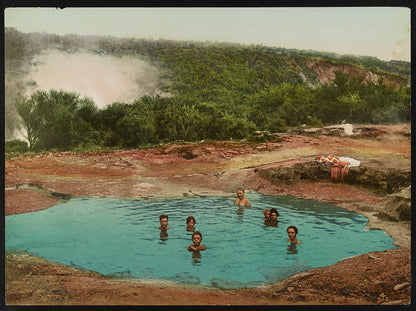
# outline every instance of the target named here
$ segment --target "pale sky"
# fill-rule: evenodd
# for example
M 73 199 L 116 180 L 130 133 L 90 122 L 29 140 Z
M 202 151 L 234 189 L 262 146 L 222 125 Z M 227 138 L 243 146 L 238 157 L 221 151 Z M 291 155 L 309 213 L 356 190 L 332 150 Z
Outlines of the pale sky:
M 410 9 L 402 7 L 361 7 L 281 8 L 275 7 L 261 8 L 135 8 L 67 8 L 60 10 L 53 8 L 6 8 L 5 13 L 5 27 L 14 27 L 21 32 L 44 32 L 62 35 L 68 34 L 89 35 L 108 35 L 120 37 L 128 37 L 193 41 L 233 42 L 244 44 L 261 44 L 265 46 L 323 51 L 376 57 L 382 60 L 401 60 L 410 61 Z

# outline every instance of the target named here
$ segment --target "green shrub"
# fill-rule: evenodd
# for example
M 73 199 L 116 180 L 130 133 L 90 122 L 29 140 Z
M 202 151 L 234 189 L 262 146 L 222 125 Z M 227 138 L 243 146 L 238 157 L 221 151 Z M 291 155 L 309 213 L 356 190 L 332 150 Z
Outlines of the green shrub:
M 27 142 L 18 139 L 14 140 L 5 142 L 5 152 L 18 152 L 23 153 L 28 151 L 29 149 Z

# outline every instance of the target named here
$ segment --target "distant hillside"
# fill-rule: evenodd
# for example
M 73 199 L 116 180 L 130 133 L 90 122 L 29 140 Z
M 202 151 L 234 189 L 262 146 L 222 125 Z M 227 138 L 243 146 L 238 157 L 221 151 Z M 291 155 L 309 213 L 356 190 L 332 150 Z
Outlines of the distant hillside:
M 19 124 L 15 102 L 25 94 L 29 97 L 37 90 L 48 92 L 57 87 L 49 87 L 59 76 L 65 86 L 63 91 L 79 93 L 94 99 L 92 103 L 88 100 L 89 115 L 84 120 L 89 143 L 110 145 L 121 144 L 124 148 L 162 141 L 181 140 L 244 138 L 257 130 L 274 132 L 285 131 L 287 127 L 304 124 L 312 126 L 343 121 L 380 123 L 410 121 L 410 62 L 385 62 L 372 57 L 364 57 L 321 52 L 292 50 L 254 45 L 245 45 L 225 43 L 197 42 L 69 35 L 64 36 L 42 33 L 22 33 L 12 28 L 5 28 L 6 127 L 6 138 L 14 138 Z M 42 98 L 52 102 L 60 96 L 75 99 L 75 95 L 67 96 L 61 92 L 40 93 L 26 103 L 26 107 Z M 70 144 L 77 144 L 79 137 L 75 135 Z M 93 104 L 98 105 L 98 111 L 92 109 Z
M 245 45 L 222 43 L 199 42 L 121 38 L 98 36 L 58 35 L 42 33 L 23 34 L 12 28 L 5 28 L 5 50 L 6 70 L 10 72 L 12 67 L 28 65 L 33 57 L 49 49 L 55 49 L 72 53 L 87 51 L 101 55 L 145 57 L 152 62 L 162 61 L 163 65 L 170 67 L 182 59 L 184 62 L 190 55 L 194 60 L 209 61 L 209 57 L 216 57 L 210 64 L 215 65 L 225 65 L 237 62 L 246 63 L 250 67 L 255 67 L 261 63 L 266 71 L 270 67 L 280 67 L 282 72 L 289 70 L 301 75 L 302 79 L 312 84 L 322 84 L 332 82 L 335 77 L 334 72 L 338 70 L 350 76 L 363 76 L 365 82 L 377 83 L 379 77 L 383 78 L 384 83 L 393 83 L 399 85 L 410 85 L 410 79 L 411 69 L 410 62 L 396 61 L 382 61 L 374 57 L 347 55 L 339 55 L 334 53 L 269 47 L 254 45 Z M 23 73 L 25 68 L 19 68 Z M 194 53 L 188 53 L 191 49 Z

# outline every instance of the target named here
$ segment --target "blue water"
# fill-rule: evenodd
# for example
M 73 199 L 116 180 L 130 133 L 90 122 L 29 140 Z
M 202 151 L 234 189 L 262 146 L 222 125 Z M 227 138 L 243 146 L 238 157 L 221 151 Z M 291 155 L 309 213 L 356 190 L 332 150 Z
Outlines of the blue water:
M 103 198 L 78 198 L 42 211 L 6 216 L 6 250 L 17 249 L 27 251 L 53 261 L 110 275 L 148 279 L 162 279 L 176 282 L 202 284 L 223 288 L 252 287 L 277 281 L 298 272 L 315 267 L 331 265 L 344 258 L 373 251 L 379 251 L 394 248 L 393 239 L 380 230 L 366 230 L 367 218 L 330 204 L 286 196 L 267 196 L 248 191 L 246 195 L 252 202 L 252 208 L 238 208 L 233 205 L 234 198 L 220 198 L 216 197 L 152 202 Z M 191 244 L 191 232 L 186 232 L 186 218 L 192 214 L 196 219 L 196 229 L 202 233 L 207 250 L 200 252 L 200 258 L 193 257 L 186 247 Z M 280 214 L 278 227 L 264 227 L 262 209 L 276 207 Z M 293 247 L 288 246 L 286 228 L 293 224 L 299 229 L 298 238 L 304 245 Z M 160 238 L 159 217 L 163 212 L 169 215 L 168 237 Z

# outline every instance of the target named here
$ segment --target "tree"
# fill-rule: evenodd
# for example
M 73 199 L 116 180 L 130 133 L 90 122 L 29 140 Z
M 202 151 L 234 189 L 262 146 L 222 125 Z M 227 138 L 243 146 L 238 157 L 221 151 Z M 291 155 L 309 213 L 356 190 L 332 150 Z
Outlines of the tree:
M 30 148 L 35 149 L 49 149 L 53 148 L 64 149 L 77 145 L 84 135 L 89 135 L 93 129 L 90 122 L 92 117 L 96 110 L 93 101 L 87 98 L 80 99 L 79 94 L 62 91 L 50 90 L 49 92 L 39 91 L 33 93 L 29 99 L 23 98 L 16 101 L 16 107 L 21 118 L 23 127 L 26 129 L 26 137 L 29 143 Z
M 119 138 L 121 146 L 127 148 L 135 148 L 141 145 L 149 143 L 154 143 L 156 140 L 156 130 L 153 123 L 153 117 L 138 113 L 135 113 L 126 115 L 117 122 L 116 127 L 116 133 Z
M 338 101 L 350 112 L 344 117 L 347 122 L 364 122 L 368 120 L 370 116 L 368 112 L 366 103 L 360 96 L 358 92 L 350 92 L 345 95 L 338 97 Z
M 345 92 L 346 89 L 349 82 L 349 76 L 343 73 L 339 70 L 336 71 L 335 72 L 335 79 L 334 77 L 333 83 L 339 90 L 340 93 Z
M 40 118 L 36 112 L 36 105 L 30 100 L 25 97 L 22 97 L 17 99 L 15 104 L 17 111 L 21 119 L 21 124 L 25 130 L 22 134 L 27 140 L 29 145 L 29 149 L 33 149 L 39 141 L 40 122 Z

